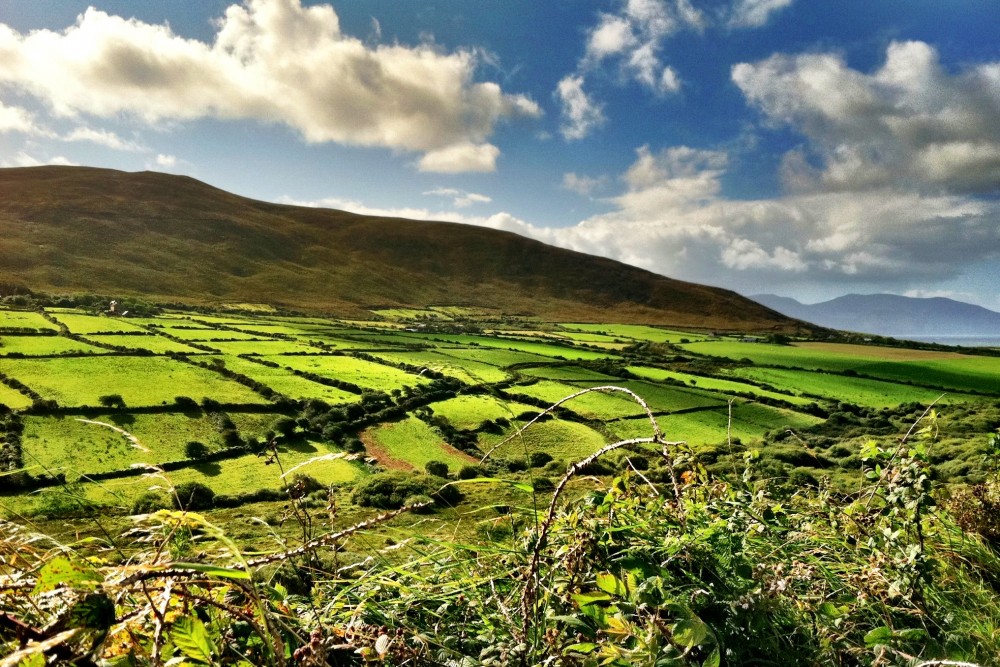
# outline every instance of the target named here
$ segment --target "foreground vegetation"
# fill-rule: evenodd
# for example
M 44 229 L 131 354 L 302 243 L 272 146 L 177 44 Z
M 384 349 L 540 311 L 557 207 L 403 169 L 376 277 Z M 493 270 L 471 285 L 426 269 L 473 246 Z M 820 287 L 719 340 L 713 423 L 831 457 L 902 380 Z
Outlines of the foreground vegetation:
M 127 554 L 113 538 L 63 544 L 12 524 L 4 524 L 0 632 L 4 664 L 102 664 L 339 665 L 376 663 L 402 665 L 692 665 L 789 664 L 889 665 L 994 663 L 1000 651 L 1000 560 L 991 545 L 1000 533 L 980 520 L 997 493 L 997 471 L 971 494 L 944 499 L 929 481 L 927 455 L 936 426 L 931 412 L 900 441 L 883 446 L 872 440 L 862 450 L 865 483 L 849 497 L 762 476 L 755 453 L 747 455 L 740 475 L 727 481 L 711 476 L 687 447 L 664 439 L 650 414 L 648 436 L 611 444 L 571 466 L 547 495 L 527 484 L 516 484 L 522 499 L 516 506 L 480 507 L 480 539 L 473 545 L 411 530 L 410 538 L 357 559 L 343 559 L 342 549 L 378 527 L 459 499 L 456 482 L 431 492 L 438 498 L 413 496 L 404 507 L 342 529 L 334 528 L 333 493 L 290 483 L 287 498 L 301 532 L 299 539 L 262 552 L 241 549 L 223 527 L 193 511 L 161 510 L 135 517 Z M 580 494 L 579 478 L 591 465 L 620 454 L 629 470 Z M 500 479 L 469 479 L 465 485 L 507 485 Z M 177 486 L 172 491 L 182 507 L 186 490 Z M 995 463 L 1000 437 L 988 440 Z

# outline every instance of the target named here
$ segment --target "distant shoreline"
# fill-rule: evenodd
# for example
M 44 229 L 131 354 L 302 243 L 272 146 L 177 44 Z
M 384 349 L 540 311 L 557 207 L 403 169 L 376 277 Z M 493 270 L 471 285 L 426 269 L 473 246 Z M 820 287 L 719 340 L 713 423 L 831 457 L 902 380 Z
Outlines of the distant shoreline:
M 937 336 L 914 336 L 896 335 L 892 337 L 902 339 L 923 342 L 966 347 L 989 347 L 993 348 L 1000 347 L 1000 336 L 951 336 L 947 335 Z

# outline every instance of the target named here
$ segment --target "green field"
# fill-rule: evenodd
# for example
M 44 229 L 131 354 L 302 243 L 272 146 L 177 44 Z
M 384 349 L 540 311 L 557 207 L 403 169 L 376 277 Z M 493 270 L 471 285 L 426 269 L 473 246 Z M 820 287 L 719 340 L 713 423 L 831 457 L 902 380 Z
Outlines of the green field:
M 165 354 L 173 352 L 189 354 L 198 354 L 203 352 L 195 348 L 179 343 L 158 335 L 110 335 L 96 335 L 89 339 L 104 344 L 118 346 L 134 350 L 146 350 L 158 354 Z
M 315 382 L 299 376 L 284 368 L 272 368 L 241 357 L 204 357 L 205 360 L 223 360 L 226 367 L 235 372 L 247 376 L 292 399 L 317 399 L 333 404 L 357 401 L 359 397 L 355 394 Z
M 25 464 L 32 471 L 36 465 L 52 474 L 62 472 L 71 480 L 82 474 L 102 472 L 127 468 L 136 463 L 160 463 L 185 459 L 184 446 L 189 441 L 196 440 L 206 444 L 212 452 L 223 447 L 223 442 L 217 425 L 213 419 L 200 413 L 191 415 L 177 414 L 137 414 L 131 415 L 105 414 L 85 417 L 30 417 L 26 419 L 23 440 Z M 134 442 L 115 428 L 131 433 L 138 442 Z M 273 423 L 278 416 L 268 415 L 269 422 Z M 73 443 L 73 447 L 66 447 L 65 443 Z
M 262 355 L 274 355 L 309 352 L 318 352 L 317 348 L 295 341 L 275 340 L 271 339 L 265 340 L 253 340 L 226 342 L 203 342 L 202 344 L 217 350 L 225 355 L 239 355 L 243 354 Z
M 27 407 L 32 404 L 32 400 L 19 392 L 0 382 L 0 404 L 14 410 L 19 410 Z M 3 372 L 4 366 L 0 362 L 0 372 Z
M 34 356 L 57 355 L 75 353 L 83 353 L 104 354 L 108 350 L 61 336 L 37 335 L 30 336 L 0 336 L 0 356 L 12 354 L 22 354 L 28 356 Z
M 508 379 L 511 375 L 488 363 L 464 359 L 452 355 L 446 350 L 436 351 L 378 352 L 373 355 L 393 363 L 401 363 L 414 366 L 427 368 L 470 384 L 490 383 L 501 382 Z
M 535 452 L 546 452 L 557 460 L 570 463 L 586 457 L 605 445 L 606 441 L 603 436 L 585 425 L 557 419 L 535 423 L 518 435 L 513 435 L 521 425 L 514 426 L 503 435 L 483 434 L 480 438 L 480 449 L 487 452 L 508 438 L 507 442 L 497 448 L 491 456 L 495 458 L 523 458 Z
M 662 416 L 656 419 L 667 441 L 684 441 L 693 447 L 726 443 L 730 429 L 730 414 L 727 406 L 717 409 Z M 733 403 L 730 435 L 747 443 L 759 440 L 766 432 L 774 430 L 794 430 L 806 428 L 822 421 L 818 418 L 787 410 L 749 403 Z M 609 422 L 608 427 L 617 438 L 649 437 L 653 431 L 647 417 Z
M 224 330 L 206 327 L 206 328 L 191 329 L 181 328 L 164 328 L 166 333 L 176 338 L 188 341 L 200 342 L 201 341 L 210 341 L 215 339 L 228 341 L 257 340 L 259 336 L 238 331 Z
M 484 421 L 504 418 L 510 420 L 526 412 L 541 412 L 538 408 L 524 404 L 503 400 L 493 396 L 479 395 L 472 396 L 464 395 L 443 401 L 430 405 L 435 414 L 446 418 L 454 426 L 459 429 L 477 429 Z
M 141 327 L 131 324 L 125 318 L 107 317 L 65 312 L 53 313 L 56 320 L 67 326 L 71 333 L 80 334 L 117 333 L 135 333 L 143 331 Z
M 422 421 L 414 417 L 409 417 L 402 421 L 379 425 L 366 431 L 362 438 L 368 448 L 368 452 L 390 467 L 422 470 L 429 461 L 441 461 L 455 469 L 476 461 L 472 457 L 448 446 L 432 428 Z
M 666 380 L 671 380 L 702 389 L 730 394 L 739 393 L 751 393 L 757 396 L 775 399 L 798 405 L 807 405 L 813 400 L 790 393 L 783 393 L 767 390 L 745 382 L 707 377 L 655 368 L 636 366 L 630 366 L 626 369 L 638 376 L 658 382 Z M 775 386 L 783 386 L 779 383 Z
M 701 340 L 706 338 L 705 334 L 701 334 L 669 330 L 645 325 L 610 324 L 578 324 L 564 323 L 559 326 L 569 331 L 575 331 L 604 334 L 614 339 L 632 339 L 628 342 L 641 341 L 663 343 L 679 343 L 684 339 L 691 341 Z
M 320 376 L 352 383 L 367 389 L 388 391 L 406 386 L 415 386 L 428 382 L 425 377 L 403 371 L 389 366 L 347 356 L 322 355 L 320 356 L 294 356 L 262 357 L 268 360 L 295 370 L 315 373 Z
M 1000 393 L 1000 358 L 968 355 L 956 353 L 854 345 L 822 343 L 800 343 L 792 345 L 776 345 L 727 341 L 714 341 L 685 345 L 685 349 L 700 354 L 737 359 L 748 358 L 756 364 L 809 370 L 850 371 L 887 380 L 953 389 L 960 391 L 979 391 L 996 395 Z
M 803 370 L 747 367 L 732 370 L 734 375 L 810 396 L 817 396 L 830 400 L 847 402 L 872 407 L 890 406 L 908 402 L 929 404 L 940 398 L 945 403 L 961 402 L 985 399 L 959 393 L 946 393 L 936 390 L 885 381 Z
M 29 311 L 15 311 L 4 309 L 0 309 L 0 331 L 7 329 L 31 329 L 38 330 L 57 331 L 58 327 L 47 320 L 40 313 Z
M 98 406 L 100 396 L 119 394 L 130 407 L 171 404 L 176 396 L 190 396 L 198 400 L 205 396 L 210 396 L 223 403 L 266 403 L 265 399 L 249 389 L 208 370 L 162 357 L 103 356 L 97 357 L 30 359 L 4 359 L 3 372 L 19 380 L 43 396 L 65 406 Z
M 606 420 L 633 415 L 644 414 L 643 408 L 625 393 L 619 392 L 608 393 L 602 392 L 589 392 L 563 404 L 563 406 L 584 417 L 591 419 Z M 552 404 L 585 388 L 554 381 L 543 380 L 530 385 L 517 385 L 507 390 L 513 395 L 525 395 L 540 399 L 548 403 Z

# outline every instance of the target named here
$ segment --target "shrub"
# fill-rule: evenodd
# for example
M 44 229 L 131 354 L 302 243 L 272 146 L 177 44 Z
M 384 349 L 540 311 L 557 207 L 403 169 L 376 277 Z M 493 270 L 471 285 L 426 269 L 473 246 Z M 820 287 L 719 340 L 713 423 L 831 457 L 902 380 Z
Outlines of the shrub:
M 194 460 L 201 460 L 207 457 L 209 453 L 209 447 L 200 441 L 188 441 L 185 446 L 185 457 Z
M 165 509 L 170 506 L 170 502 L 163 494 L 153 491 L 148 491 L 137 497 L 133 503 L 131 510 L 131 514 L 135 515 L 140 514 L 147 514 L 155 512 L 161 509 Z
M 484 476 L 484 472 L 481 466 L 473 464 L 467 464 L 460 468 L 457 474 L 458 479 L 462 480 L 473 479 Z
M 448 464 L 440 461 L 433 460 L 427 462 L 425 465 L 425 469 L 427 473 L 438 477 L 447 478 L 449 474 L 449 468 Z
M 122 408 L 126 406 L 126 404 L 123 398 L 120 394 L 110 394 L 99 396 L 98 401 L 102 406 L 112 408 Z
M 208 509 L 213 508 L 216 492 L 203 483 L 197 482 L 187 482 L 175 487 L 175 493 L 174 504 L 177 509 L 193 511 Z
M 373 475 L 360 483 L 355 489 L 352 495 L 352 502 L 362 506 L 384 509 L 396 509 L 403 506 L 407 498 L 417 495 L 429 495 L 434 488 L 427 482 L 428 478 L 399 472 L 386 472 Z
M 539 468 L 544 466 L 553 460 L 552 456 L 546 452 L 534 452 L 529 455 L 528 460 L 530 467 L 535 468 Z

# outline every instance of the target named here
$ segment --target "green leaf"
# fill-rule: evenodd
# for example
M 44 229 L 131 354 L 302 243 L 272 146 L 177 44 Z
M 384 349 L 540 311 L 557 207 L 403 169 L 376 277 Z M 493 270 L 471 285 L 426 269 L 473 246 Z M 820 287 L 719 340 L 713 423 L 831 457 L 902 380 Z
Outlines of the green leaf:
M 889 628 L 885 626 L 881 626 L 870 631 L 865 635 L 864 640 L 866 646 L 871 647 L 882 644 L 882 645 L 889 644 L 893 638 L 893 631 Z
M 184 655 L 193 660 L 207 664 L 211 664 L 211 656 L 216 650 L 203 623 L 195 617 L 187 616 L 179 618 L 174 622 L 170 632 L 170 637 L 174 644 Z
M 599 602 L 611 600 L 611 596 L 603 592 L 592 592 L 588 593 L 573 594 L 573 598 L 577 605 L 582 608 Z
M 627 591 L 625 583 L 613 574 L 606 572 L 604 573 L 598 573 L 596 577 L 596 586 L 603 591 L 615 596 L 622 597 L 626 595 Z
M 62 585 L 72 588 L 91 590 L 95 589 L 97 585 L 103 581 L 103 577 L 96 571 L 84 562 L 71 560 L 61 556 L 51 561 L 44 566 L 39 573 L 33 593 L 37 594 L 53 590 Z
M 250 575 L 247 571 L 204 564 L 200 563 L 180 562 L 176 562 L 171 565 L 172 568 L 190 570 L 200 572 L 209 576 L 223 578 L 238 580 L 250 580 Z
M 843 615 L 840 609 L 835 605 L 829 602 L 825 602 L 820 604 L 817 610 L 820 615 L 835 619 Z
M 707 624 L 697 617 L 682 620 L 675 624 L 673 628 L 673 637 L 675 642 L 684 647 L 694 647 L 703 643 L 708 636 L 709 630 Z
M 721 653 L 719 648 L 715 647 L 710 655 L 706 659 L 702 664 L 702 667 L 719 667 L 721 662 Z
M 570 645 L 564 648 L 563 654 L 576 653 L 589 654 L 598 648 L 598 644 L 588 642 L 579 643 Z
M 744 579 L 753 579 L 753 568 L 747 563 L 742 562 L 737 564 L 734 570 L 737 575 L 738 576 Z

